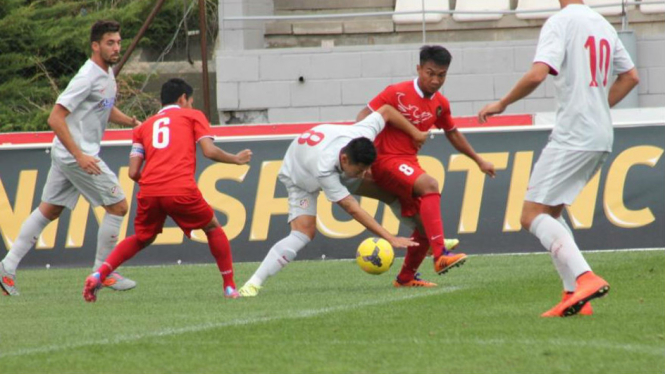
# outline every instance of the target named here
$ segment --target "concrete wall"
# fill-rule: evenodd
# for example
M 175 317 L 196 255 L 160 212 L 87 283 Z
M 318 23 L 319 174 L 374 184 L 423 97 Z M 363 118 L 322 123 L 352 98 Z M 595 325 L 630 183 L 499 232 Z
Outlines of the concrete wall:
M 305 48 L 231 51 L 218 49 L 216 59 L 217 83 L 217 107 L 220 112 L 263 112 L 265 116 L 258 116 L 259 120 L 274 123 L 349 120 L 373 97 L 388 85 L 415 77 L 419 45 L 402 45 L 370 46 L 324 48 Z M 443 92 L 451 102 L 453 114 L 458 116 L 473 115 L 486 103 L 501 98 L 529 68 L 535 52 L 536 41 L 518 41 L 452 43 L 445 45 L 452 52 L 453 60 Z M 637 64 L 641 78 L 638 90 L 640 107 L 665 106 L 665 35 L 637 38 Z M 549 79 L 526 99 L 511 106 L 507 113 L 531 113 L 555 110 L 553 81 Z

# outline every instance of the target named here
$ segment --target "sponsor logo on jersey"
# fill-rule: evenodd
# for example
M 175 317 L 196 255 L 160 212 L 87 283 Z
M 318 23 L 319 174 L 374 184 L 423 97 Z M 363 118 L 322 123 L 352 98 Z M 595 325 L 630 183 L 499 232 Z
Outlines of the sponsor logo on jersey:
M 114 105 L 115 101 L 115 97 L 111 97 L 113 98 L 105 98 L 100 101 L 97 106 L 98 109 L 111 109 Z

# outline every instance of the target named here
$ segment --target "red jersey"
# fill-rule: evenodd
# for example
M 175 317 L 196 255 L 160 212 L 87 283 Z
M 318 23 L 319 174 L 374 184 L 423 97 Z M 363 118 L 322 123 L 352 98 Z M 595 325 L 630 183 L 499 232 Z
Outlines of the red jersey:
M 368 104 L 369 108 L 375 111 L 387 104 L 392 106 L 421 131 L 427 131 L 433 126 L 446 131 L 454 130 L 455 126 L 451 114 L 449 102 L 440 92 L 436 92 L 431 98 L 425 98 L 416 80 L 406 81 L 389 86 Z M 386 126 L 374 141 L 379 155 L 399 155 L 416 156 L 418 151 L 409 135 L 392 126 Z
M 209 123 L 202 111 L 191 109 L 183 109 L 176 105 L 172 105 L 163 108 L 159 113 L 151 117 L 133 130 L 133 143 L 131 157 L 145 157 L 145 164 L 139 182 L 141 196 L 174 196 L 189 195 L 198 193 L 198 188 L 195 180 L 196 160 L 196 145 L 199 140 L 206 137 L 212 137 Z

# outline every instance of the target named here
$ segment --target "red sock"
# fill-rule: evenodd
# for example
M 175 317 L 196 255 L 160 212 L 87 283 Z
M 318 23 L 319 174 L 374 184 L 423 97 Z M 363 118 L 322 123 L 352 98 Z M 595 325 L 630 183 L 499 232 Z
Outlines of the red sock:
M 233 264 L 230 244 L 224 232 L 220 226 L 206 233 L 210 250 L 217 263 L 217 265 L 222 275 L 225 288 L 229 286 L 236 288 L 233 277 Z
M 426 236 L 422 234 L 416 229 L 412 235 L 413 240 L 415 241 L 420 245 L 413 247 L 408 247 L 406 256 L 405 256 L 402 268 L 398 276 L 398 282 L 405 283 L 413 279 L 419 267 L 426 256 L 429 246 L 429 242 Z
M 134 235 L 125 239 L 117 245 L 113 251 L 109 255 L 101 266 L 97 270 L 100 274 L 100 280 L 103 282 L 109 274 L 119 267 L 122 264 L 133 257 L 133 256 L 146 246 L 143 242 L 139 241 L 137 237 Z
M 444 238 L 443 225 L 441 215 L 440 201 L 441 197 L 439 193 L 432 193 L 421 196 L 420 213 L 425 232 L 433 251 L 433 258 L 436 259 L 442 255 L 445 248 L 444 245 Z

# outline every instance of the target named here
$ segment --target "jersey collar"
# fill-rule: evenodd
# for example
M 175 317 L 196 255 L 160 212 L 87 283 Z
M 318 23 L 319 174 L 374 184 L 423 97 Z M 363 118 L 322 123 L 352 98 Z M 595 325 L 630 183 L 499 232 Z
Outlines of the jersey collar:
M 425 99 L 424 93 L 422 91 L 419 87 L 418 82 L 418 78 L 415 78 L 413 82 L 414 86 L 414 88 L 416 92 L 421 98 Z
M 158 113 L 160 114 L 164 112 L 165 111 L 172 109 L 180 109 L 180 106 L 178 105 L 172 104 L 174 105 L 168 105 L 162 108 Z

